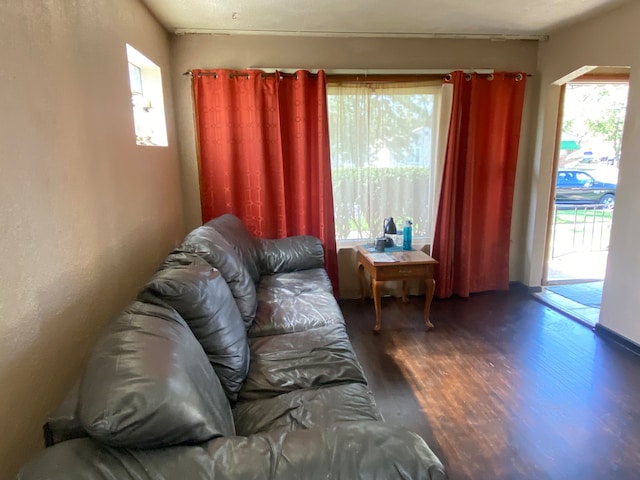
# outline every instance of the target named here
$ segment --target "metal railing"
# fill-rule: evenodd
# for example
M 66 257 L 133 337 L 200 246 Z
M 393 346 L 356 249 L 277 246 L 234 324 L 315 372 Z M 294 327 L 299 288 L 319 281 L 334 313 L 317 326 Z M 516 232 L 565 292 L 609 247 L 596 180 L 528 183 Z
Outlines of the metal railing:
M 551 259 L 577 252 L 597 252 L 608 251 L 613 208 L 604 208 L 600 205 L 554 205 L 554 210 L 552 226 L 552 242 Z

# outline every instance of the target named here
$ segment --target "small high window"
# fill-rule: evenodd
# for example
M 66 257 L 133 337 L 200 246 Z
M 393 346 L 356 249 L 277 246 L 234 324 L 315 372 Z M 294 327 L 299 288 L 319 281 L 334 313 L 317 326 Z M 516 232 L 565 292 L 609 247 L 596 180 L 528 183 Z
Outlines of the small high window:
M 160 68 L 134 48 L 127 44 L 126 46 L 133 113 L 136 143 L 140 145 L 157 146 L 168 146 L 161 73 Z

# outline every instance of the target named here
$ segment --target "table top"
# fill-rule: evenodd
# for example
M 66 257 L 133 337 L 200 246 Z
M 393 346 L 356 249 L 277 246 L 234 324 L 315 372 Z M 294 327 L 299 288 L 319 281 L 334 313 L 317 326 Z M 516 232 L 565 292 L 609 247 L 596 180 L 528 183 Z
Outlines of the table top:
M 395 264 L 412 265 L 437 264 L 438 262 L 430 256 L 423 252 L 418 250 L 404 251 L 385 251 L 384 253 L 393 259 L 387 261 L 376 259 L 376 257 L 381 255 L 381 252 L 370 252 L 364 245 L 358 245 L 357 250 L 367 261 L 376 266 L 381 265 L 391 265 Z

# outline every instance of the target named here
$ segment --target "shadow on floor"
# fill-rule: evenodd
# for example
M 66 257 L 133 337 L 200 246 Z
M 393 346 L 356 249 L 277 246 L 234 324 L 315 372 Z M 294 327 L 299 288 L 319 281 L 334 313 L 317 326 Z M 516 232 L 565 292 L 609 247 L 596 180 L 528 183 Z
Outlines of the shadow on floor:
M 578 321 L 586 324 L 590 326 L 595 326 L 599 319 L 603 281 L 547 286 L 543 288 L 542 292 L 536 293 L 533 296 L 543 303 L 557 310 Z

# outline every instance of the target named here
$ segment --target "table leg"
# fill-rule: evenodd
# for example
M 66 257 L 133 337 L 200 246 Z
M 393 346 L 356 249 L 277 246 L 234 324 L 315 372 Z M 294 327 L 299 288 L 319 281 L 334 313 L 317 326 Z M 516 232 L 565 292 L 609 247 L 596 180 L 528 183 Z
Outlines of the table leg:
M 384 282 L 373 279 L 372 281 L 374 302 L 375 310 L 375 320 L 374 333 L 380 332 L 381 328 L 381 296 L 383 284 Z
M 432 278 L 427 278 L 425 282 L 426 282 L 426 290 L 425 309 L 424 314 L 425 324 L 427 331 L 433 329 L 434 325 L 430 322 L 429 318 L 430 308 L 434 293 L 435 287 L 435 280 Z
M 408 284 L 407 280 L 403 280 L 402 283 L 402 300 L 404 303 L 408 303 Z
M 362 263 L 358 263 L 358 271 L 359 275 L 360 291 L 361 295 L 360 304 L 364 303 L 365 295 L 365 282 L 364 267 Z

